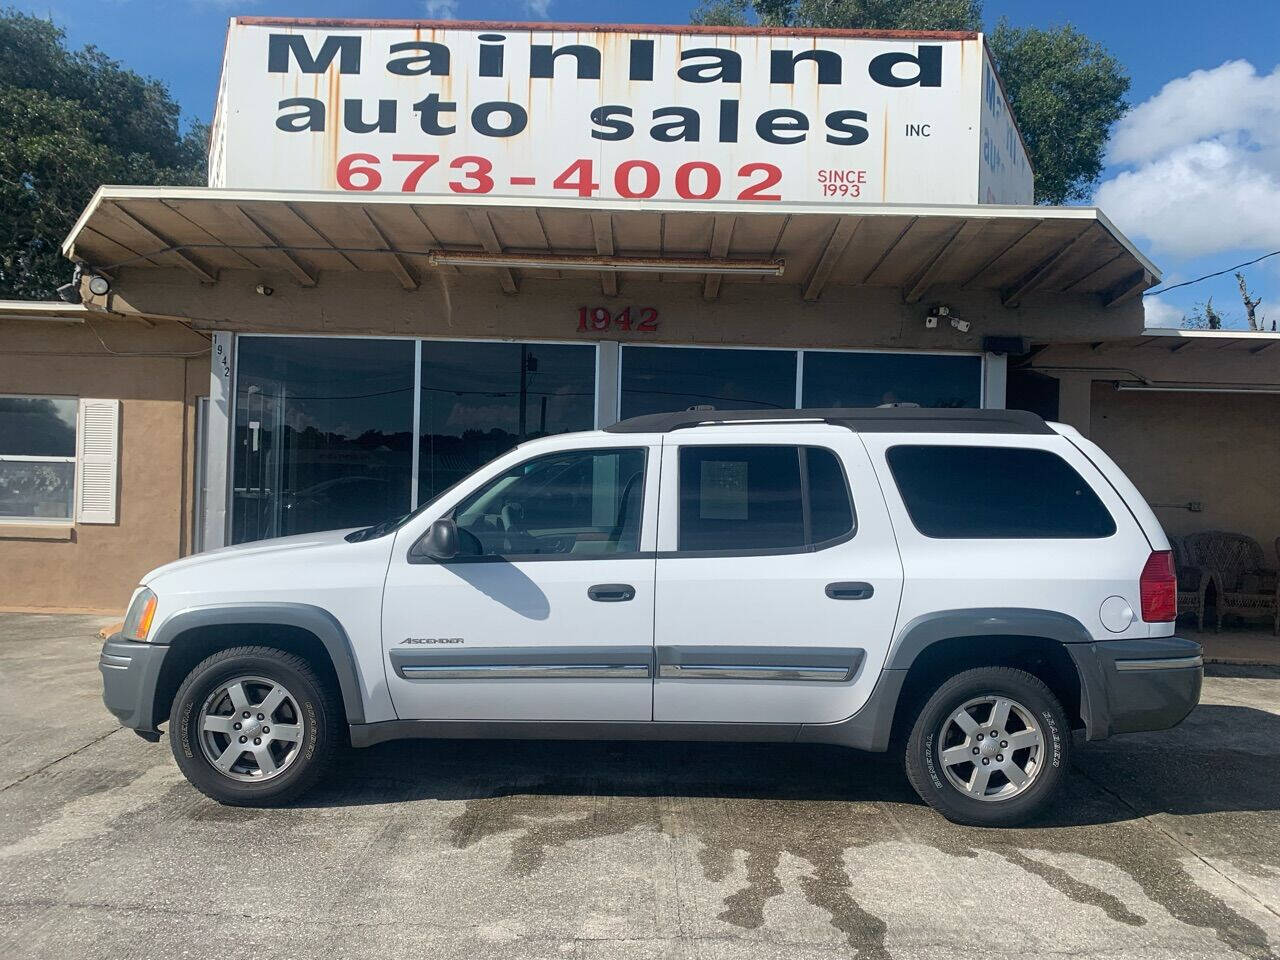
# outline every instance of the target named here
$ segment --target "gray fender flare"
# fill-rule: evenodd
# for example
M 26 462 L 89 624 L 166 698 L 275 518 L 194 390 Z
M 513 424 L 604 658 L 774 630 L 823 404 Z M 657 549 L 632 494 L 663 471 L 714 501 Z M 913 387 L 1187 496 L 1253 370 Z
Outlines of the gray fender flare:
M 1081 691 L 1081 715 L 1089 732 L 1105 727 L 1105 683 L 1095 651 L 1095 639 L 1079 620 L 1060 612 L 1031 608 L 974 608 L 938 611 L 915 618 L 901 630 L 891 647 L 886 662 L 886 669 L 907 670 L 921 653 L 934 643 L 951 638 L 971 636 L 1018 636 L 1039 637 L 1060 642 L 1076 667 Z
M 1091 643 L 1095 640 L 1078 620 L 1063 613 L 1031 608 L 975 608 L 938 611 L 915 618 L 900 631 L 891 648 L 886 663 L 887 669 L 908 669 L 924 649 L 936 642 L 956 637 L 975 636 L 1025 636 L 1042 637 L 1066 644 Z
M 195 627 L 279 625 L 304 629 L 319 638 L 328 653 L 338 679 L 348 723 L 363 723 L 365 715 L 358 662 L 349 637 L 337 618 L 322 608 L 308 604 L 277 602 L 273 603 L 235 603 L 187 608 L 172 615 L 160 625 L 152 642 L 158 645 L 182 645 L 181 635 Z

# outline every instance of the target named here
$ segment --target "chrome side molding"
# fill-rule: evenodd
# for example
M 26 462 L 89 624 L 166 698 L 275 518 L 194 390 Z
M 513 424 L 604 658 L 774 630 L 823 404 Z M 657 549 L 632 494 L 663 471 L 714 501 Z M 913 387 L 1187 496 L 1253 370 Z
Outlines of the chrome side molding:
M 490 680 L 497 679 L 584 679 L 647 678 L 651 676 L 649 664 L 609 663 L 586 663 L 511 664 L 495 663 L 467 665 L 429 665 L 407 664 L 400 667 L 399 672 L 407 679 L 439 680 L 470 679 Z
M 665 663 L 659 666 L 658 677 L 674 679 L 703 679 L 844 682 L 849 678 L 850 669 L 846 667 L 771 664 L 767 665 L 734 665 Z
M 1198 668 L 1203 666 L 1203 657 L 1198 655 L 1190 657 L 1147 659 L 1117 660 L 1114 665 L 1118 671 L 1133 671 Z

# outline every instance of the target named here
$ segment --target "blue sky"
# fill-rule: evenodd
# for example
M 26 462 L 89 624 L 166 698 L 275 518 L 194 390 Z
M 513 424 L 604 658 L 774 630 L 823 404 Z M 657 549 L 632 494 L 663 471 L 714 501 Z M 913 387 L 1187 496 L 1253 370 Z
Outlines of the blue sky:
M 1213 4 L 1183 0 L 1075 0 L 1071 2 L 1016 2 L 988 0 L 984 9 L 989 24 L 1006 15 L 1016 25 L 1046 26 L 1068 22 L 1105 44 L 1130 72 L 1133 114 L 1117 129 L 1110 163 L 1099 191 L 1098 203 L 1164 271 L 1166 283 L 1177 283 L 1280 248 L 1280 65 L 1280 3 L 1275 0 L 1226 0 Z M 212 113 L 227 18 L 235 14 L 252 15 L 412 18 L 440 15 L 460 18 L 665 23 L 686 23 L 692 0 L 615 0 L 606 10 L 588 0 L 343 0 L 339 2 L 258 2 L 254 0 L 17 0 L 18 8 L 49 17 L 67 29 L 72 44 L 93 43 L 139 72 L 164 79 L 188 116 L 208 121 Z M 1229 275 L 1148 300 L 1148 322 L 1175 324 L 1182 313 L 1210 296 L 1236 326 L 1245 322 L 1234 278 Z M 1280 320 L 1280 260 L 1280 255 L 1245 271 L 1254 294 L 1264 297 L 1260 313 Z

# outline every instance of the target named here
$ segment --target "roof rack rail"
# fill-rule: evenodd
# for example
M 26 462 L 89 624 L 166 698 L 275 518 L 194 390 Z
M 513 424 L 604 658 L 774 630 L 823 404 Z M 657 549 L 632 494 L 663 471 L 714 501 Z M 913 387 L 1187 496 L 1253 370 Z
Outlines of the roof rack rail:
M 638 416 L 623 420 L 605 428 L 608 433 L 664 433 L 693 427 L 752 423 L 786 423 L 817 422 L 843 427 L 855 432 L 962 433 L 1046 435 L 1054 432 L 1041 417 L 1027 411 L 996 409 L 916 408 L 901 407 L 897 408 L 838 408 L 771 410 L 717 410 L 685 411 Z

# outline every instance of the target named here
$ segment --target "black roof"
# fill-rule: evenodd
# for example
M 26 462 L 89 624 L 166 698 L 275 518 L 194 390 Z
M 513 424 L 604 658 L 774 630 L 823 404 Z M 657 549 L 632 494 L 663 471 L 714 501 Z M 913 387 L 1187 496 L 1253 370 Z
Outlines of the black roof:
M 716 410 L 686 411 L 639 416 L 620 421 L 604 429 L 610 433 L 662 433 L 699 426 L 744 422 L 820 422 L 844 427 L 856 432 L 1021 434 L 1044 435 L 1054 432 L 1041 417 L 1029 412 L 1014 410 L 898 407 L 894 408 L 842 408 L 775 410 Z

